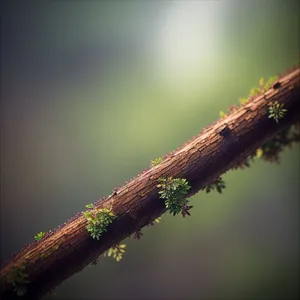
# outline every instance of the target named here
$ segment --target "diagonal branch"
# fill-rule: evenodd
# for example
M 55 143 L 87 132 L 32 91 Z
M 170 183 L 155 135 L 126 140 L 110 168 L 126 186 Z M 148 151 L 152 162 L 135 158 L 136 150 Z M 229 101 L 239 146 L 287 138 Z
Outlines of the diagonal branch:
M 103 201 L 98 201 L 95 207 L 112 209 L 116 217 L 108 227 L 108 231 L 101 236 L 99 240 L 93 240 L 89 235 L 86 228 L 87 224 L 86 218 L 80 213 L 59 228 L 46 234 L 41 240 L 23 248 L 23 250 L 3 266 L 0 275 L 1 284 L 0 295 L 4 299 L 18 298 L 14 292 L 13 287 L 7 279 L 13 271 L 25 265 L 29 281 L 27 285 L 27 293 L 21 298 L 26 299 L 38 299 L 54 288 L 67 278 L 80 271 L 101 254 L 110 248 L 146 225 L 166 211 L 164 201 L 158 197 L 157 180 L 162 177 L 185 178 L 191 187 L 187 196 L 190 197 L 208 185 L 225 172 L 233 168 L 259 148 L 262 144 L 269 140 L 282 130 L 299 120 L 300 114 L 300 69 L 296 68 L 281 78 L 266 91 L 255 97 L 223 119 L 219 120 L 199 133 L 199 135 L 175 151 L 168 154 L 161 163 L 143 172 L 126 184 Z M 287 110 L 285 115 L 278 123 L 273 119 L 268 117 L 269 111 L 269 102 L 280 102 Z

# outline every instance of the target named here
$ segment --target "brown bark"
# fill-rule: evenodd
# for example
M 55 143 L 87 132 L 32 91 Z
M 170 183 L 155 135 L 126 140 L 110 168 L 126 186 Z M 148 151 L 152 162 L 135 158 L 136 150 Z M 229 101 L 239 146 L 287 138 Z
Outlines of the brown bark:
M 99 241 L 92 239 L 85 228 L 87 224 L 86 219 L 80 214 L 60 228 L 53 232 L 48 234 L 40 241 L 26 247 L 3 267 L 0 274 L 1 284 L 0 299 L 12 299 L 16 296 L 12 290 L 12 286 L 5 281 L 6 277 L 13 267 L 26 263 L 26 271 L 31 282 L 27 286 L 27 293 L 22 299 L 38 299 L 54 288 L 67 278 L 80 271 L 94 259 L 105 251 L 147 224 L 165 212 L 164 200 L 158 198 L 157 179 L 163 177 L 186 178 L 191 186 L 188 197 L 192 196 L 219 176 L 235 166 L 237 162 L 246 157 L 281 130 L 298 120 L 300 115 L 300 69 L 297 68 L 281 78 L 277 84 L 272 86 L 269 90 L 251 100 L 227 117 L 218 121 L 205 129 L 195 138 L 176 151 L 169 154 L 162 163 L 139 175 L 129 182 L 107 199 L 98 203 L 96 207 L 111 207 L 117 217 L 108 228 L 108 232 L 101 236 Z M 277 124 L 274 119 L 268 118 L 269 101 L 277 101 L 284 104 L 287 111 L 285 117 Z M 223 136 L 225 125 L 227 130 L 228 135 Z

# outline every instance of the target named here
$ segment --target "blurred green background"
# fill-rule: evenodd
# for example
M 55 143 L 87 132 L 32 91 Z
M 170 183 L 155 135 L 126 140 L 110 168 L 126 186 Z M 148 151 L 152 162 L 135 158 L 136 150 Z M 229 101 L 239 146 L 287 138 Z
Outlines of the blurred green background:
M 257 86 L 259 77 L 267 78 L 284 71 L 299 61 L 299 24 L 300 14 L 298 1 L 263 0 L 259 1 L 238 1 L 5 1 L 1 8 L 2 30 L 1 166 L 1 260 L 6 260 L 26 243 L 30 243 L 37 232 L 50 230 L 67 220 L 90 203 L 110 194 L 113 188 L 119 186 L 148 166 L 151 159 L 161 156 L 178 147 L 218 118 L 219 111 L 238 103 L 239 98 L 248 95 L 250 88 Z M 126 239 L 127 251 L 120 263 L 102 256 L 97 266 L 90 266 L 67 280 L 56 289 L 57 299 L 263 299 L 297 299 L 299 294 L 299 159 L 298 148 L 284 150 L 280 165 L 258 161 L 247 170 L 231 171 L 224 176 L 227 186 L 224 194 L 202 192 L 191 198 L 193 207 L 190 219 L 164 215 L 159 225 L 145 229 L 141 240 Z

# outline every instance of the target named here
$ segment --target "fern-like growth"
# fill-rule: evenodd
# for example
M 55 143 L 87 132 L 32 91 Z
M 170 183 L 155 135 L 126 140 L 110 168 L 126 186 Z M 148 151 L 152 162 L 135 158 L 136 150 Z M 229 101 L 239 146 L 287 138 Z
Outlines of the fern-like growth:
M 163 161 L 163 158 L 159 157 L 160 158 L 157 158 L 151 161 L 150 165 L 151 167 L 155 166 L 159 164 Z
M 168 211 L 174 215 L 181 213 L 186 206 L 188 202 L 185 196 L 186 196 L 190 188 L 190 187 L 186 179 L 176 178 L 168 177 L 170 178 L 159 178 L 157 187 L 159 188 L 159 197 L 165 200 L 165 204 Z
M 36 241 L 40 241 L 43 237 L 45 234 L 45 232 L 40 232 L 34 236 L 34 238 Z
M 274 102 L 270 102 L 269 105 L 269 118 L 273 118 L 278 124 L 280 118 L 281 120 L 284 116 L 287 110 L 287 109 L 282 108 L 284 107 L 284 105 L 276 101 Z
M 109 257 L 113 257 L 118 263 L 123 257 L 124 252 L 125 253 L 126 244 L 117 244 L 109 249 L 104 255 Z
M 99 240 L 100 236 L 107 231 L 107 228 L 109 224 L 113 222 L 113 221 L 116 217 L 113 212 L 109 209 L 104 208 L 102 209 L 96 209 L 90 210 L 83 212 L 83 214 L 87 220 L 88 221 L 87 230 L 90 234 L 93 239 L 95 239 Z M 91 204 L 90 204 L 85 207 L 89 208 L 93 208 L 95 207 Z

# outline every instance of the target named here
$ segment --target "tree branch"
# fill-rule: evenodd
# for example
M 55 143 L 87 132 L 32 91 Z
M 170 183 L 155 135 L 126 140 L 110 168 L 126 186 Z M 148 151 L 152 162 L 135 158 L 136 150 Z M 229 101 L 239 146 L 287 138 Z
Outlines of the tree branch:
M 24 267 L 30 281 L 27 285 L 27 293 L 21 298 L 26 299 L 38 299 L 53 289 L 63 281 L 81 270 L 108 249 L 148 224 L 166 211 L 164 200 L 158 197 L 157 180 L 162 177 L 185 178 L 191 187 L 187 196 L 190 197 L 217 179 L 220 175 L 233 168 L 259 148 L 264 143 L 295 122 L 299 120 L 300 112 L 300 68 L 291 71 L 280 79 L 266 91 L 251 99 L 228 116 L 219 120 L 199 133 L 199 135 L 175 151 L 168 154 L 161 163 L 143 172 L 122 187 L 105 200 L 96 202 L 95 208 L 111 208 L 116 217 L 108 227 L 108 231 L 102 235 L 99 240 L 92 239 L 86 229 L 87 219 L 80 213 L 62 226 L 46 234 L 41 241 L 37 241 L 23 248 L 22 251 L 5 264 L 1 270 L 0 276 L 1 284 L 0 296 L 4 299 L 10 299 L 19 298 L 13 290 L 13 285 L 7 281 L 14 270 Z M 269 102 L 280 102 L 287 110 L 284 117 L 277 122 L 269 116 Z

